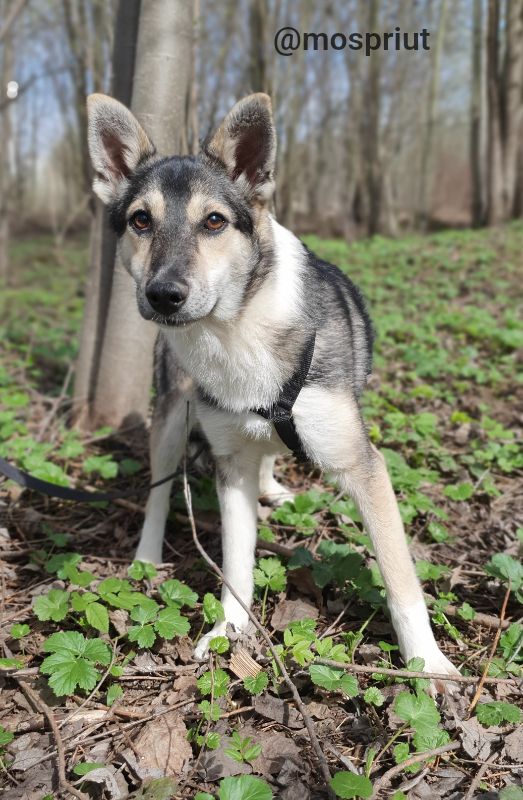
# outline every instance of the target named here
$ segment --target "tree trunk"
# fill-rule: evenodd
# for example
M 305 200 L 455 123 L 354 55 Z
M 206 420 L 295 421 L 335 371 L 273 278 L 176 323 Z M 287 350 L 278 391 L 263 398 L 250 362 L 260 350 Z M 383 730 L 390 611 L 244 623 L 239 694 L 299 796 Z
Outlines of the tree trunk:
M 425 135 L 423 140 L 420 173 L 420 182 L 418 204 L 418 219 L 420 228 L 426 231 L 429 214 L 433 145 L 437 106 L 442 48 L 445 36 L 448 0 L 441 0 L 440 14 L 435 45 L 427 100 L 426 123 Z
M 518 146 L 521 133 L 521 127 L 523 104 L 523 0 L 508 0 L 506 15 L 506 36 L 505 59 L 503 74 L 502 111 L 501 125 L 503 148 L 503 214 L 505 221 L 513 217 L 517 175 Z
M 192 4 L 179 0 L 158 0 L 141 3 L 135 62 L 131 108 L 152 139 L 160 153 L 185 153 L 188 147 L 187 112 L 191 71 L 192 29 Z M 153 363 L 153 348 L 157 327 L 141 318 L 137 309 L 134 284 L 117 257 L 112 284 L 106 322 L 104 326 L 98 371 L 92 380 L 92 402 L 89 417 L 90 427 L 106 424 L 121 426 L 145 421 L 148 415 Z
M 89 270 L 86 289 L 86 297 L 74 387 L 73 415 L 78 426 L 88 430 L 92 425 L 92 407 L 98 375 L 111 294 L 116 251 L 116 237 L 109 225 L 106 211 L 101 201 L 95 199 L 94 215 L 91 224 Z M 115 33 L 112 63 L 112 95 L 129 107 L 131 102 L 136 49 L 140 11 L 140 0 L 120 0 L 115 23 Z
M 380 111 L 381 89 L 380 84 L 381 62 L 381 55 L 379 51 L 374 51 L 368 59 L 368 73 L 366 79 L 365 95 L 363 109 L 363 148 L 365 163 L 365 176 L 368 207 L 367 232 L 370 237 L 380 231 L 380 224 L 382 200 L 382 173 L 380 161 Z M 368 0 L 368 31 L 378 30 L 378 0 Z
M 471 207 L 472 223 L 474 227 L 482 226 L 484 219 L 484 214 L 482 174 L 481 139 L 482 97 L 482 0 L 473 0 L 473 30 L 472 53 L 472 79 L 470 117 L 470 157 L 471 179 Z
M 269 10 L 268 12 L 267 0 L 250 0 L 249 17 L 250 37 L 249 60 L 249 91 L 270 93 L 267 67 L 266 50 L 266 42 L 268 18 Z
M 503 220 L 502 144 L 501 135 L 501 105 L 499 71 L 499 39 L 500 5 L 499 0 L 488 0 L 487 45 L 487 82 L 488 118 L 487 175 L 487 220 L 490 225 L 497 224 Z
M 0 151 L 0 284 L 7 284 L 9 277 L 9 245 L 10 223 L 10 200 L 13 180 L 14 141 L 13 136 L 13 105 L 18 100 L 12 99 L 0 115 L 2 144 Z M 1 84 L 3 88 L 12 77 L 13 61 L 13 48 L 12 35 L 7 35 L 3 44 L 1 72 Z M 1 8 L 4 12 L 7 7 L 7 1 Z

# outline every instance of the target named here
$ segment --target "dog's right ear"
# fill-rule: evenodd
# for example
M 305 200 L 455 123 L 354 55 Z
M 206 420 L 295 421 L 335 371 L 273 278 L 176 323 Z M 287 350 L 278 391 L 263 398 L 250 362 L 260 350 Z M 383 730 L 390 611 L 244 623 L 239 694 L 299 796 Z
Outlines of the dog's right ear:
M 102 94 L 91 94 L 87 99 L 88 123 L 88 146 L 95 174 L 93 182 L 93 190 L 105 204 L 113 200 L 120 186 L 136 168 L 140 162 L 154 154 L 156 150 L 149 138 L 132 113 L 121 102 Z

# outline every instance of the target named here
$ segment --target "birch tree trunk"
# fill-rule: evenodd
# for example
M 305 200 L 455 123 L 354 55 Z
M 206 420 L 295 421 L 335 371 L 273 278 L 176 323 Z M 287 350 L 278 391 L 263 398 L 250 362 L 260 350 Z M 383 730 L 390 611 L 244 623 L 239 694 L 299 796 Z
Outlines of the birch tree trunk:
M 191 70 L 193 5 L 182 0 L 156 0 L 141 3 L 135 61 L 131 108 L 152 139 L 160 154 L 187 153 L 187 112 Z M 118 427 L 145 421 L 148 414 L 152 379 L 153 351 L 156 329 L 153 324 L 144 320 L 138 313 L 133 282 L 116 257 L 107 314 L 101 339 L 99 364 L 90 378 L 91 400 L 87 422 L 91 428 L 106 424 Z
M 0 284 L 7 284 L 9 277 L 9 255 L 10 217 L 11 205 L 9 201 L 12 189 L 13 177 L 12 173 L 13 165 L 13 104 L 18 102 L 14 99 L 9 101 L 0 116 L 2 146 L 0 150 Z M 0 75 L 2 89 L 12 77 L 13 59 L 13 45 L 11 35 L 7 35 L 4 39 Z M 7 7 L 7 1 L 0 7 L 1 11 L 6 11 Z

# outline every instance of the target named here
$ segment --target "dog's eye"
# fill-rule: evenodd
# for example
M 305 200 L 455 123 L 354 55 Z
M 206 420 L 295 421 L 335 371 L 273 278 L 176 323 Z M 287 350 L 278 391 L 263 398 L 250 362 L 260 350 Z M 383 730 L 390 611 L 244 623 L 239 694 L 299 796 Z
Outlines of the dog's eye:
M 215 232 L 220 230 L 227 224 L 225 218 L 220 213 L 216 212 L 212 212 L 205 220 L 204 226 L 207 230 Z
M 139 210 L 134 213 L 130 219 L 130 224 L 136 231 L 141 232 L 145 231 L 150 229 L 152 223 L 150 215 L 146 211 L 142 210 Z

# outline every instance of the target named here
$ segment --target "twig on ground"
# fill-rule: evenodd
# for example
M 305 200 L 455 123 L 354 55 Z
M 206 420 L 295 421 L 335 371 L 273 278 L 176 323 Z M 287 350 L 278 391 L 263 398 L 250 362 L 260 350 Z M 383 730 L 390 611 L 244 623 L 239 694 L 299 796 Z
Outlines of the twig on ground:
M 448 681 L 454 683 L 459 683 L 472 684 L 477 682 L 480 678 L 472 676 L 448 675 L 437 673 L 387 668 L 383 668 L 378 666 L 364 665 L 357 665 L 349 663 L 338 662 L 330 659 L 320 658 L 316 658 L 314 663 L 330 666 L 356 673 L 369 674 L 377 673 L 399 678 L 416 678 Z M 498 684 L 501 683 L 514 683 L 518 680 L 514 678 L 486 678 L 483 682 Z
M 491 649 L 484 668 L 483 673 L 479 681 L 476 691 L 468 709 L 469 716 L 472 713 L 479 700 L 483 686 L 487 681 L 487 674 L 496 650 L 502 630 L 502 624 L 504 620 L 511 589 L 510 579 L 509 581 L 500 612 L 499 625 L 494 638 Z
M 18 683 L 22 691 L 30 702 L 34 706 L 41 711 L 47 720 L 52 732 L 55 741 L 57 758 L 57 763 L 59 783 L 61 788 L 75 797 L 79 800 L 89 800 L 89 796 L 75 788 L 67 779 L 66 774 L 65 749 L 58 726 L 54 717 L 53 711 L 49 707 L 37 693 L 25 682 L 20 680 Z
M 483 763 L 478 770 L 469 787 L 466 794 L 464 796 L 463 800 L 470 800 L 473 798 L 476 791 L 484 775 L 491 766 L 493 766 L 499 755 L 499 753 L 495 752 L 488 761 Z
M 474 624 L 490 628 L 496 629 L 500 626 L 500 622 L 499 618 L 493 615 L 489 615 L 482 612 L 476 612 L 473 620 Z M 445 607 L 445 615 L 452 617 L 456 617 L 462 619 L 459 614 L 459 608 L 456 606 L 450 605 Z M 505 629 L 510 626 L 510 622 L 507 620 L 502 620 L 502 628 Z
M 227 587 L 233 596 L 247 614 L 255 627 L 265 641 L 282 676 L 291 693 L 297 708 L 301 715 L 308 732 L 311 744 L 319 763 L 321 771 L 327 787 L 329 787 L 331 776 L 328 764 L 319 742 L 312 719 L 307 712 L 299 693 L 294 683 L 291 679 L 283 662 L 273 645 L 267 632 L 252 612 L 243 602 L 232 585 L 228 582 L 219 566 L 209 556 L 199 541 L 193 512 L 190 489 L 187 478 L 186 461 L 184 457 L 183 481 L 184 495 L 194 543 L 201 556 Z M 332 790 L 329 788 L 329 796 L 333 796 Z
M 395 776 L 399 774 L 407 767 L 433 757 L 457 750 L 462 746 L 459 742 L 453 742 L 431 750 L 416 754 L 390 769 L 375 782 L 372 797 L 374 800 L 378 797 L 380 792 L 387 787 Z

